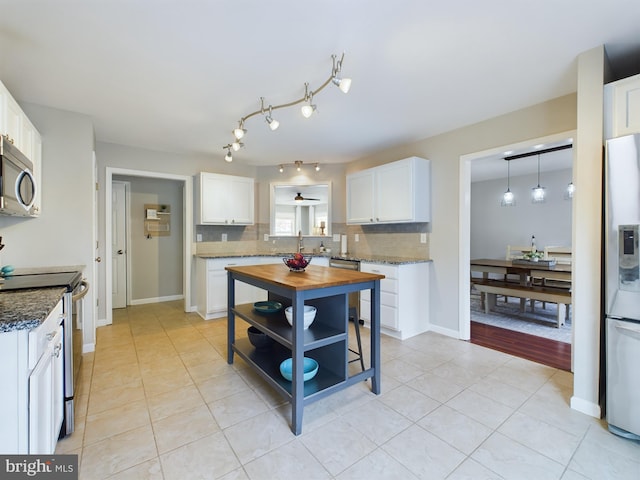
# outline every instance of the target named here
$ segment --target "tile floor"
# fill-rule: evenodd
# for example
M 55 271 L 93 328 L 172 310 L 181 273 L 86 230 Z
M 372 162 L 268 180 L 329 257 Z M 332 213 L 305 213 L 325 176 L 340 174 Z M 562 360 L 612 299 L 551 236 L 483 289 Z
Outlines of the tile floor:
M 536 479 L 592 480 L 640 478 L 640 443 L 625 440 L 608 433 L 603 422 L 569 409 L 571 374 L 430 332 L 402 342 L 383 335 L 382 395 L 371 394 L 367 381 L 305 407 L 302 435 L 294 436 L 288 427 L 290 408 L 239 358 L 232 366 L 225 363 L 226 319 L 203 321 L 195 314 L 183 314 L 180 301 L 115 310 L 113 325 L 97 329 L 97 350 L 83 359 L 78 396 L 76 433 L 58 443 L 57 453 L 79 454 L 81 479 L 273 479 L 296 478 L 319 479 Z M 243 335 L 247 325 L 239 325 L 238 333 Z

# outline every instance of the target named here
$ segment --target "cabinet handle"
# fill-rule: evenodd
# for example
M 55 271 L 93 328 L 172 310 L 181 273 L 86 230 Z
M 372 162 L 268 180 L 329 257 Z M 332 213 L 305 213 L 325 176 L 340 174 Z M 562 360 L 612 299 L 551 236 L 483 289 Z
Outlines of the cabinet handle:
M 370 218 L 370 222 L 373 222 L 373 218 Z
M 235 223 L 235 219 L 233 219 L 232 218 L 231 223 Z
M 379 220 L 379 217 L 376 217 L 376 222 L 380 221 Z

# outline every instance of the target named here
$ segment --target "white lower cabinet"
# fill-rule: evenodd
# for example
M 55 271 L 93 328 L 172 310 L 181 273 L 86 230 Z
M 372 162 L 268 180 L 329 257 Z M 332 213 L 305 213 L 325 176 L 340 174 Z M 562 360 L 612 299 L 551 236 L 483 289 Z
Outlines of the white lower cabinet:
M 425 262 L 398 265 L 369 263 L 362 262 L 359 269 L 364 272 L 386 275 L 380 282 L 380 313 L 381 331 L 396 338 L 405 339 L 427 331 L 430 323 L 429 316 L 429 263 Z M 360 301 L 360 317 L 367 325 L 370 321 L 371 302 L 369 290 L 362 290 Z
M 0 382 L 3 386 L 4 392 L 0 397 L 0 409 L 4 418 L 0 424 L 0 451 L 4 454 L 54 454 L 63 418 L 64 399 L 63 382 L 63 309 L 61 300 L 40 326 L 31 330 L 22 330 L 0 333 Z
M 197 298 L 197 312 L 204 319 L 218 318 L 227 316 L 227 266 L 242 266 L 283 262 L 279 257 L 261 256 L 251 257 L 201 258 L 197 259 L 196 265 L 198 289 Z M 250 303 L 267 299 L 267 291 L 243 282 L 236 282 L 236 289 L 235 296 L 237 304 Z

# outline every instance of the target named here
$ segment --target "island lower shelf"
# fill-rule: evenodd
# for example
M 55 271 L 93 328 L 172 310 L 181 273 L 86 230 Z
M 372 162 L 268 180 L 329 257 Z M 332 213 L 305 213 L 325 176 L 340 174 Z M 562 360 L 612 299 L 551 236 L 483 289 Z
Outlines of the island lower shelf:
M 267 350 L 259 350 L 253 347 L 248 339 L 237 339 L 233 346 L 233 350 L 273 387 L 289 402 L 292 398 L 292 382 L 282 377 L 279 369 L 280 363 L 291 356 L 291 350 L 277 343 Z M 315 359 L 319 364 L 318 372 L 314 378 L 304 382 L 304 399 L 306 404 L 313 401 L 315 395 L 330 391 L 332 387 L 338 386 L 346 381 L 346 371 L 339 373 L 334 372 L 326 367 L 327 363 L 322 359 L 335 354 L 338 360 L 343 350 L 338 343 L 321 348 L 327 351 L 311 350 L 307 356 Z M 339 362 L 334 362 L 335 366 Z

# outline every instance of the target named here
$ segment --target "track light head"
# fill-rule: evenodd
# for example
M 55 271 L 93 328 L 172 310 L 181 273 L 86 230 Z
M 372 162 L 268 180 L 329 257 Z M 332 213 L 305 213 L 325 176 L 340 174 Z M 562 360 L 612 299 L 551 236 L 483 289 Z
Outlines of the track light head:
M 234 161 L 233 160 L 231 152 L 231 148 L 229 147 L 227 147 L 227 153 L 224 158 L 226 162 L 230 163 L 230 162 Z
M 247 131 L 243 127 L 243 121 L 240 121 L 239 124 L 238 128 L 234 129 L 232 133 L 233 133 L 234 137 L 238 140 L 242 139 Z
M 279 172 L 282 173 L 284 172 L 284 167 L 285 166 L 281 165 L 279 167 Z
M 301 109 L 302 115 L 306 118 L 307 118 L 311 117 L 314 112 L 316 111 L 317 107 L 317 106 L 310 103 L 302 106 Z
M 269 113 L 270 114 L 266 115 L 265 119 L 271 130 L 274 131 L 279 127 L 279 121 L 276 120 L 272 118 L 272 107 L 270 104 L 269 109 Z
M 348 93 L 349 90 L 351 86 L 351 81 L 353 81 L 349 78 L 342 78 L 335 76 L 332 78 L 332 82 L 344 93 Z
M 320 167 L 318 163 L 316 163 L 314 169 L 315 167 L 315 171 L 320 171 Z
M 235 151 L 239 151 L 244 145 L 243 143 L 238 141 L 234 141 L 231 145 L 231 148 Z

